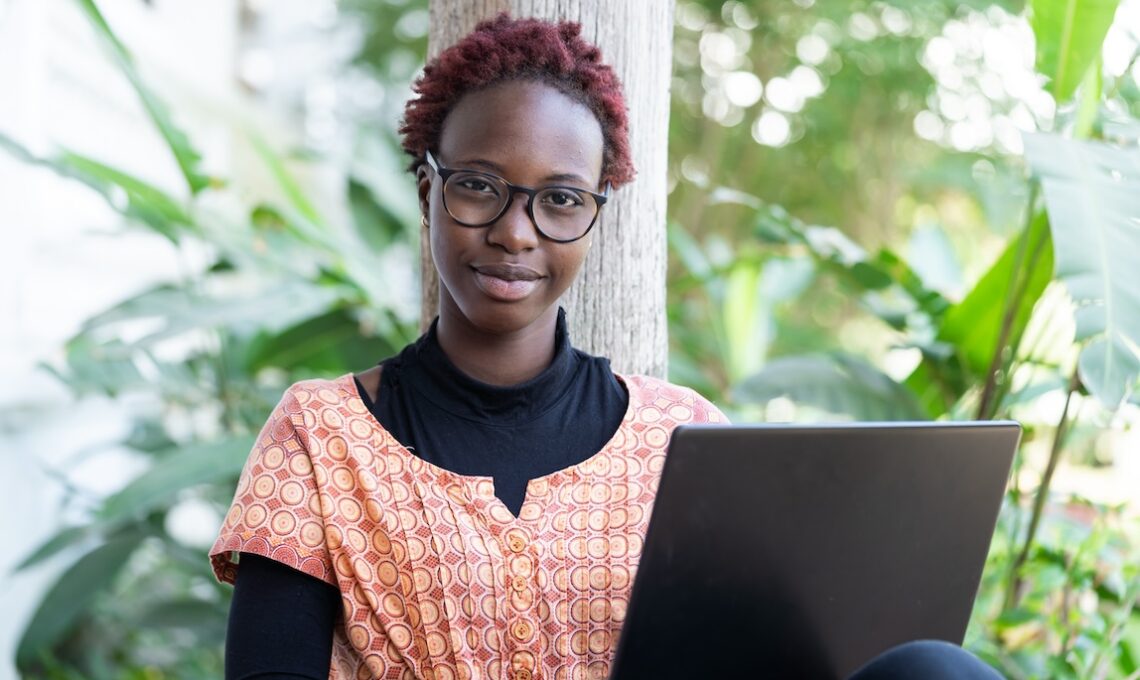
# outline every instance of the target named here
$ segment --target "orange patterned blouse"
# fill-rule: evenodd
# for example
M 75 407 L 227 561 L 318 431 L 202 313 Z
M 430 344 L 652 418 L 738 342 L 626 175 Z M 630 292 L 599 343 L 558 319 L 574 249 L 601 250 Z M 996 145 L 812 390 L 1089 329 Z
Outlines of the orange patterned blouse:
M 601 451 L 579 464 L 530 481 L 517 519 L 494 495 L 492 479 L 455 474 L 421 460 L 396 441 L 365 408 L 350 374 L 334 379 L 297 382 L 286 393 L 261 432 L 241 476 L 233 503 L 210 554 L 218 579 L 234 582 L 237 551 L 269 557 L 339 587 L 344 614 L 335 631 L 330 678 L 512 679 L 606 678 L 626 609 L 671 431 L 679 424 L 725 421 L 717 408 L 691 390 L 646 377 L 618 377 L 629 392 L 629 405 L 620 427 Z

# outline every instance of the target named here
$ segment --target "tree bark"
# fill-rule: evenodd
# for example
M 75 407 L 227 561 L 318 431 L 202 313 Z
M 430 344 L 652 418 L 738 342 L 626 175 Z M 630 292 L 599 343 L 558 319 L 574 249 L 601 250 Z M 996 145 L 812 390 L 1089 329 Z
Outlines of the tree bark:
M 592 235 L 593 245 L 576 282 L 563 297 L 574 345 L 593 354 L 609 357 L 616 372 L 666 376 L 668 348 L 665 302 L 666 240 L 666 157 L 674 0 L 430 0 L 429 59 L 468 33 L 480 21 L 508 10 L 513 17 L 534 17 L 581 22 L 584 37 L 601 48 L 604 60 L 614 68 L 622 83 L 630 115 L 630 139 L 637 180 L 615 192 L 605 207 Z M 422 323 L 425 329 L 438 310 L 438 280 L 431 260 L 426 233 L 421 233 Z

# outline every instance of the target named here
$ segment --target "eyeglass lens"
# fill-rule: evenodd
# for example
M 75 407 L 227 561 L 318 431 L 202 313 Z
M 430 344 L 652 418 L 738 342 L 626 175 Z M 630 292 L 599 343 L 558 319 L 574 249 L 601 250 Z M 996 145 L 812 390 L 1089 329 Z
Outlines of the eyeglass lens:
M 444 200 L 447 210 L 456 221 L 469 226 L 482 226 L 494 221 L 502 212 L 512 197 L 512 191 L 503 180 L 490 175 L 472 172 L 457 172 L 449 177 L 444 185 Z M 540 189 L 531 201 L 531 210 L 538 229 L 550 238 L 557 240 L 570 240 L 582 236 L 591 226 L 599 211 L 599 205 L 590 193 L 569 187 L 557 186 Z

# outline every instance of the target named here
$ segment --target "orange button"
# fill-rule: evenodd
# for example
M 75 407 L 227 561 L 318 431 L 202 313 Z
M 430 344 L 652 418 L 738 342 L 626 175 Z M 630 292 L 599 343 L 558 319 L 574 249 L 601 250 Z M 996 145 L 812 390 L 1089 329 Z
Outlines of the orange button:
M 522 576 L 515 576 L 512 580 L 511 584 L 514 589 L 515 590 L 520 592 L 526 590 L 528 583 L 526 578 Z
M 508 548 L 515 553 L 521 553 L 525 550 L 526 546 L 525 540 L 520 536 L 516 534 L 512 534 L 508 539 Z
M 512 633 L 516 639 L 523 641 L 528 640 L 533 633 L 533 626 L 527 621 L 521 620 L 512 625 Z
M 532 680 L 533 674 L 529 669 L 523 668 L 515 671 L 514 676 L 515 680 Z

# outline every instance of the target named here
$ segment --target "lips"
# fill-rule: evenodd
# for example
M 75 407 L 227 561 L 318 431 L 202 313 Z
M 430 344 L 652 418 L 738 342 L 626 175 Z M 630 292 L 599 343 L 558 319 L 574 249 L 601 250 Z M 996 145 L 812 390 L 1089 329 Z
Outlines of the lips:
M 523 265 L 508 263 L 494 263 L 496 264 L 475 265 L 473 267 L 478 273 L 507 281 L 529 281 L 536 280 L 543 277 L 536 271 Z
M 527 297 L 537 288 L 540 280 L 544 277 L 538 272 L 523 265 L 508 263 L 490 263 L 475 265 L 471 268 L 475 271 L 475 279 L 479 288 L 490 297 L 505 302 L 513 302 Z

